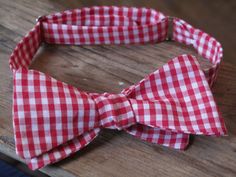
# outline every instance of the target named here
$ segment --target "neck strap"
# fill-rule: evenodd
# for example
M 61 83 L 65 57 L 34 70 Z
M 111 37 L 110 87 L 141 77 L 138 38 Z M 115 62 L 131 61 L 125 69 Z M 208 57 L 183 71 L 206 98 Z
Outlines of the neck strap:
M 193 27 L 184 21 L 178 18 L 165 16 L 165 15 L 152 9 L 145 8 L 119 7 L 96 6 L 94 7 L 70 10 L 45 16 L 41 16 L 31 31 L 19 42 L 10 58 L 10 67 L 13 72 L 21 68 L 28 68 L 34 56 L 42 42 L 53 44 L 87 45 L 96 44 L 133 44 L 156 43 L 167 40 L 171 40 L 192 46 L 196 49 L 197 53 L 211 62 L 213 66 L 208 70 L 203 72 L 208 76 L 208 84 L 212 85 L 215 79 L 217 70 L 222 57 L 222 48 L 220 43 L 214 38 L 200 30 Z

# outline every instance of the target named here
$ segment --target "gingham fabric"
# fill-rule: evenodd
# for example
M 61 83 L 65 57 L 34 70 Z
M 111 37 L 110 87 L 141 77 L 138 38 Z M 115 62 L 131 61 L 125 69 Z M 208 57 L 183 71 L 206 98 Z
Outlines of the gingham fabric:
M 194 28 L 182 20 L 176 18 L 172 20 L 161 13 L 151 9 L 144 8 L 110 7 L 103 6 L 70 10 L 41 17 L 34 28 L 21 40 L 10 57 L 10 67 L 13 73 L 14 82 L 13 99 L 13 121 L 17 154 L 27 161 L 30 168 L 34 170 L 53 163 L 65 158 L 89 144 L 99 133 L 102 128 L 123 130 L 136 137 L 148 142 L 159 144 L 177 149 L 185 149 L 189 142 L 189 134 L 218 136 L 227 134 L 223 119 L 219 113 L 210 89 L 216 77 L 216 73 L 222 56 L 222 49 L 220 43 L 206 33 Z M 181 55 L 171 60 L 166 64 L 152 73 L 136 84 L 125 89 L 119 94 L 106 93 L 102 94 L 85 92 L 66 84 L 38 71 L 28 69 L 34 55 L 42 42 L 53 44 L 87 45 L 92 44 L 143 44 L 147 42 L 157 43 L 163 41 L 167 38 L 170 22 L 173 23 L 173 31 L 172 40 L 193 46 L 198 53 L 210 61 L 213 66 L 208 70 L 202 71 L 196 58 L 191 55 Z

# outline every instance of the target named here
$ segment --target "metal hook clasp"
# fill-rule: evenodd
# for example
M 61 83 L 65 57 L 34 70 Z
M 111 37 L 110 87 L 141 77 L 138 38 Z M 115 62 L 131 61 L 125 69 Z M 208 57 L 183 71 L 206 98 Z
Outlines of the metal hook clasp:
M 166 39 L 167 41 L 171 41 L 173 36 L 173 23 L 174 17 L 169 16 L 167 17 L 168 23 L 167 38 Z
M 36 18 L 36 22 L 38 22 L 42 20 L 42 19 L 46 17 L 44 16 L 39 16 Z

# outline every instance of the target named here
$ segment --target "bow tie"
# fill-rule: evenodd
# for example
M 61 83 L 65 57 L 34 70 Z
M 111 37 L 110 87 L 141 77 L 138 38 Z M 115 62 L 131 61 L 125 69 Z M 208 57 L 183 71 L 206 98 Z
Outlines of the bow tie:
M 25 160 L 31 169 L 37 169 L 65 158 L 89 144 L 99 133 L 102 128 L 122 130 L 138 138 L 148 142 L 159 144 L 177 149 L 185 149 L 189 143 L 189 134 L 204 135 L 226 135 L 226 130 L 223 119 L 219 113 L 210 88 L 214 81 L 222 55 L 222 49 L 220 43 L 202 31 L 194 28 L 182 20 L 175 18 L 173 19 L 151 9 L 142 8 L 110 7 L 97 7 L 78 9 L 41 17 L 34 28 L 30 31 L 16 47 L 10 58 L 10 67 L 13 72 L 13 116 L 16 150 L 17 154 Z M 164 41 L 169 36 L 174 40 L 194 47 L 198 53 L 210 61 L 213 65 L 208 71 L 202 71 L 196 58 L 191 55 L 181 55 L 171 60 L 159 69 L 150 74 L 138 83 L 129 87 L 118 94 L 112 93 L 87 93 L 57 80 L 38 71 L 28 69 L 34 55 L 42 42 L 57 44 L 71 44 L 75 45 L 90 44 L 127 44 Z M 169 25 L 173 25 L 173 33 L 168 34 Z
M 85 146 L 97 136 L 101 128 L 105 128 L 123 130 L 130 134 L 147 141 L 160 144 L 178 149 L 184 149 L 188 144 L 188 134 L 221 135 L 226 133 L 223 121 L 219 114 L 211 92 L 203 72 L 200 69 L 196 59 L 189 55 L 184 55 L 174 59 L 166 64 L 161 68 L 148 76 L 137 84 L 131 86 L 123 91 L 119 94 L 114 94 L 106 93 L 102 94 L 94 93 L 87 93 L 52 78 L 40 72 L 25 69 L 15 72 L 14 101 L 17 105 L 18 112 L 14 114 L 14 121 L 16 136 L 16 147 L 20 156 L 28 160 L 33 164 L 37 160 L 39 164 L 45 165 L 45 158 L 54 157 L 47 162 L 57 161 L 77 151 Z M 31 166 L 32 170 L 36 167 Z

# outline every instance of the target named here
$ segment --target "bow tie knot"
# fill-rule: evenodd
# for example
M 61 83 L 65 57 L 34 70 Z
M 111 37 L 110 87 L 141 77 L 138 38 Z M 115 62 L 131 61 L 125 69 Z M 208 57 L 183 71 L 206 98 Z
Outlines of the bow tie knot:
M 96 107 L 99 119 L 100 126 L 106 128 L 122 130 L 122 129 L 127 128 L 136 123 L 134 114 L 130 102 L 124 94 L 113 94 L 105 93 L 100 95 L 98 94 L 90 94 L 94 100 L 96 104 Z

